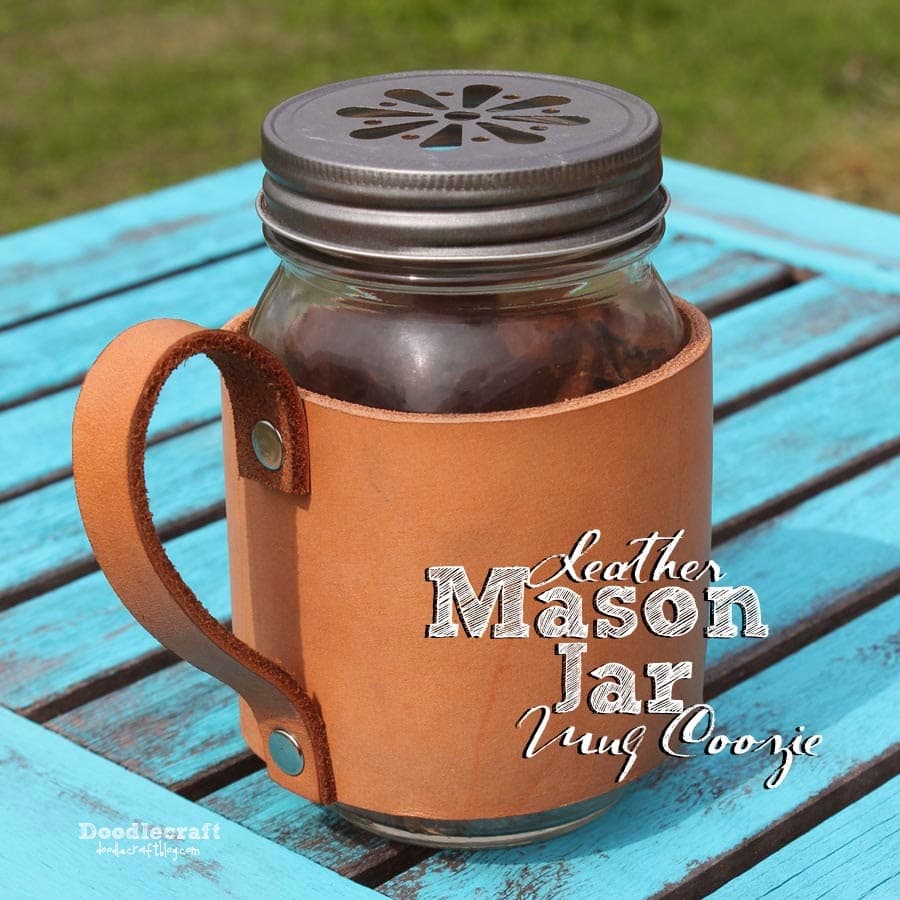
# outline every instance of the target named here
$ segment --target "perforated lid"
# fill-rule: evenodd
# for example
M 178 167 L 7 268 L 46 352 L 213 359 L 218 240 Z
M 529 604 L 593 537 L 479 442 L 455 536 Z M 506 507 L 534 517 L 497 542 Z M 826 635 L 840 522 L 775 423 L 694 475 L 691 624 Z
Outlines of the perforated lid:
M 332 84 L 292 97 L 270 111 L 262 126 L 262 159 L 267 171 L 258 203 L 261 218 L 277 235 L 317 249 L 345 254 L 419 260 L 480 260 L 565 254 L 626 242 L 660 223 L 669 201 L 661 184 L 660 124 L 655 110 L 642 99 L 613 87 L 584 80 L 529 73 L 449 70 L 390 74 Z

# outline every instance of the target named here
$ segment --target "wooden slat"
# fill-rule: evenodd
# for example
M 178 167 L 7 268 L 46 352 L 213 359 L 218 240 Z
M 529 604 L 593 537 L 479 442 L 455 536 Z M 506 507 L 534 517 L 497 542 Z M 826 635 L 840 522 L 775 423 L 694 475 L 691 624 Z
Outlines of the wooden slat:
M 748 852 L 765 852 L 801 833 L 812 817 L 826 818 L 840 801 L 841 786 L 871 764 L 896 771 L 900 762 L 900 721 L 886 712 L 900 706 L 900 679 L 895 678 L 900 646 L 900 596 L 727 692 L 716 700 L 717 733 L 767 735 L 777 732 L 791 736 L 796 725 L 805 725 L 808 734 L 824 734 L 818 758 L 798 759 L 778 789 L 763 790 L 763 781 L 778 765 L 771 756 L 701 756 L 686 762 L 671 760 L 639 782 L 612 810 L 592 824 L 544 844 L 499 851 L 463 853 L 441 852 L 379 888 L 394 898 L 444 898 L 451 892 L 464 896 L 554 898 L 563 890 L 570 896 L 594 896 L 600 883 L 605 897 L 644 898 L 682 884 L 685 896 L 702 896 L 715 884 L 701 876 L 712 871 L 721 882 L 749 865 Z
M 262 179 L 262 166 L 251 163 L 11 235 L 0 240 L 0 327 L 74 304 L 261 244 L 261 229 L 252 204 Z
M 764 641 L 746 638 L 708 642 L 706 661 L 708 673 L 719 679 L 725 666 L 735 667 L 768 652 L 773 645 L 786 640 L 811 623 L 820 623 L 847 598 L 860 598 L 867 588 L 900 576 L 900 455 L 858 477 L 827 490 L 715 548 L 715 557 L 729 577 L 725 581 L 758 586 L 770 628 L 770 637 Z M 772 561 L 791 559 L 793 571 L 788 576 Z
M 349 824 L 332 811 L 308 802 L 281 788 L 273 782 L 265 771 L 259 771 L 199 800 L 199 804 L 214 810 L 267 838 L 301 853 L 313 861 L 350 877 L 357 877 L 385 862 L 409 853 L 410 849 L 367 833 Z
M 710 242 L 704 251 L 701 239 L 685 235 L 674 239 L 671 243 L 664 242 L 651 257 L 663 280 L 672 291 L 712 314 L 725 307 L 742 303 L 791 284 L 794 280 L 790 269 L 782 262 L 735 250 L 722 251 L 722 247 Z M 691 252 L 684 265 L 676 255 L 680 244 L 688 244 Z
M 169 789 L 183 790 L 210 770 L 249 753 L 238 728 L 235 693 L 215 679 L 182 662 L 49 721 L 46 727 Z M 243 780 L 200 802 L 220 810 L 265 836 L 283 843 L 286 834 L 292 835 L 288 845 L 314 860 L 344 872 L 359 872 L 401 849 L 373 836 L 364 836 L 340 823 L 335 815 L 274 786 L 257 796 Z M 278 798 L 274 806 L 270 805 L 271 798 Z
M 900 533 L 900 457 L 889 464 L 831 490 L 716 550 L 716 556 L 729 572 L 740 573 L 740 582 L 754 585 L 761 595 L 774 642 L 784 634 L 795 633 L 824 615 L 847 594 L 855 592 L 892 570 L 900 557 L 900 540 L 888 544 L 888 536 Z M 177 785 L 199 778 L 208 767 L 222 764 L 244 748 L 237 728 L 233 695 L 223 685 L 181 663 L 53 720 L 50 727 L 104 755 L 168 786 Z M 202 801 L 270 838 L 300 849 L 318 862 L 354 873 L 389 853 L 387 843 L 367 839 L 356 845 L 350 832 L 332 816 L 289 794 L 272 807 L 281 790 L 274 786 L 258 795 L 254 792 L 265 776 L 258 773 L 210 795 Z M 738 639 L 709 642 L 710 665 L 720 671 L 766 642 Z M 783 573 L 770 564 L 789 546 L 795 548 L 799 559 L 806 560 L 801 576 L 786 584 Z M 65 688 L 67 672 L 50 654 L 45 663 L 57 669 L 53 678 L 58 689 Z M 90 634 L 72 636 L 74 658 L 87 653 Z M 12 654 L 29 645 L 28 633 L 15 638 L 16 627 L 10 628 Z M 32 701 L 35 695 L 25 685 L 16 692 L 20 700 Z M 841 521 L 841 531 L 822 531 L 821 522 Z M 833 565 L 836 543 L 840 548 L 840 566 Z M 13 682 L 16 668 L 14 655 L 8 679 Z M 292 815 L 276 814 L 286 804 Z M 0 616 L 0 637 L 8 634 Z M 8 613 L 23 622 L 24 612 Z M 24 611 L 40 599 L 19 608 Z
M 814 278 L 722 315 L 714 321 L 715 401 L 718 409 L 733 408 L 837 360 L 848 357 L 868 346 L 896 334 L 900 328 L 900 296 L 876 292 L 863 292 L 824 278 Z
M 900 371 L 896 366 L 900 345 L 899 337 L 725 419 L 716 428 L 713 519 L 721 528 L 742 517 L 747 517 L 774 498 L 787 495 L 831 470 L 896 438 L 900 421 Z
M 247 751 L 237 726 L 237 700 L 232 690 L 205 673 L 186 664 L 179 664 L 154 674 L 49 721 L 47 727 L 125 767 L 164 786 L 175 787 L 191 781 L 203 773 Z
M 900 823 L 897 818 L 900 807 L 900 776 L 860 799 L 787 845 L 710 895 L 715 900 L 745 900 L 750 897 L 789 900 L 814 891 L 816 897 L 894 898 L 900 897 Z
M 673 196 L 673 204 L 666 219 L 675 230 L 706 236 L 743 250 L 842 278 L 853 278 L 862 289 L 878 288 L 894 292 L 900 291 L 900 217 L 889 213 L 849 204 L 736 175 L 670 159 L 665 162 L 664 181 Z
M 671 276 L 661 269 L 661 276 L 673 292 L 698 306 L 711 316 L 790 286 L 797 281 L 788 266 L 779 261 L 736 250 L 729 253 L 724 253 L 702 270 L 678 276 Z
M 331 898 L 371 896 L 375 894 L 238 825 L 142 779 L 5 710 L 0 710 L 0 791 L 6 828 L 0 847 L 0 886 L 6 898 L 72 896 L 73 889 L 85 896 L 118 900 L 123 897 L 255 898 L 270 895 L 275 887 L 277 895 Z M 219 827 L 219 839 L 184 843 L 199 850 L 199 857 L 140 854 L 118 857 L 97 854 L 98 840 L 79 840 L 79 823 L 126 828 L 134 822 L 163 827 L 202 827 L 206 822 Z M 120 849 L 152 843 L 121 839 Z M 110 847 L 116 842 L 109 838 L 101 843 Z M 175 840 L 158 843 L 177 846 Z
M 95 572 L 0 614 L 0 704 L 27 712 L 36 704 L 46 705 L 87 683 L 105 678 L 134 662 L 160 650 L 159 644 L 135 620 L 114 594 L 102 573 Z M 221 520 L 169 542 L 166 549 L 169 556 L 178 567 L 189 574 L 190 584 L 213 615 L 222 620 L 231 615 L 226 556 L 225 521 Z
M 5 545 L 6 552 L 0 561 L 0 604 L 18 591 L 44 590 L 96 567 L 78 513 L 72 478 L 68 478 L 0 505 L 0 545 Z M 154 515 L 159 528 L 198 514 L 212 506 L 221 504 L 224 493 L 221 454 L 221 425 L 215 423 L 151 447 L 147 455 L 147 478 Z
M 71 424 L 80 387 L 72 387 L 44 396 L 39 399 L 0 412 L 0 432 L 4 437 L 4 447 L 0 455 L 4 464 L 0 469 L 0 500 L 25 493 L 53 480 L 64 478 L 71 473 Z M 204 358 L 194 358 L 186 362 L 174 372 L 165 386 L 153 415 L 149 433 L 151 441 L 167 434 L 177 433 L 218 418 L 220 411 L 220 391 L 218 370 Z
M 255 302 L 275 266 L 274 256 L 266 249 L 260 249 L 216 264 L 142 287 L 15 328 L 0 332 L 0 373 L 0 404 L 7 404 L 78 381 L 105 345 L 118 333 L 136 322 L 156 317 L 172 317 L 188 319 L 214 328 Z

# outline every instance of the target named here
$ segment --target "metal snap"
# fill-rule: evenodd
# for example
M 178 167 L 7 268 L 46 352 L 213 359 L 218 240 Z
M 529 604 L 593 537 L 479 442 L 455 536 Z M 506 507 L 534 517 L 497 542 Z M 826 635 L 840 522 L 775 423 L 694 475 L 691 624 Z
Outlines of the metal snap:
M 282 467 L 284 453 L 283 442 L 280 434 L 273 424 L 265 420 L 260 420 L 253 427 L 251 433 L 251 441 L 254 452 L 257 459 L 263 467 L 271 471 L 277 471 Z
M 305 763 L 303 754 L 297 741 L 290 733 L 281 729 L 277 729 L 271 732 L 268 741 L 269 752 L 273 761 L 286 774 L 293 776 L 299 775 L 303 770 Z

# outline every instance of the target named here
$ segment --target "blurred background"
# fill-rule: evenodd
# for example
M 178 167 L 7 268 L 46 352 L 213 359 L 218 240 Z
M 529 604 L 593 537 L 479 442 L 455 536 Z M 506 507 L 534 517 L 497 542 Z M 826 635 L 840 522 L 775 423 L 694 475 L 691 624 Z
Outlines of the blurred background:
M 553 8 L 546 0 L 402 0 L 398 2 L 302 0 L 227 2 L 208 0 L 1 0 L 0 13 L 0 230 L 7 232 L 160 187 L 257 157 L 259 123 L 268 109 L 283 98 L 321 83 L 381 72 L 440 67 L 508 68 L 573 75 L 615 84 L 649 99 L 662 114 L 666 155 L 900 212 L 900 2 L 887 0 L 570 0 Z

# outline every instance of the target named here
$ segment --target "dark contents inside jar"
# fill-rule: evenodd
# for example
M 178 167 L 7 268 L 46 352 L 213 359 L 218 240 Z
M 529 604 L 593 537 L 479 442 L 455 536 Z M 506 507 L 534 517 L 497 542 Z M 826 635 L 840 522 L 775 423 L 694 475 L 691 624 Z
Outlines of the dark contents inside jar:
M 342 300 L 334 305 L 311 305 L 289 325 L 281 338 L 281 355 L 297 385 L 335 398 L 373 407 L 420 412 L 488 412 L 544 405 L 589 394 L 624 383 L 654 369 L 676 354 L 682 345 L 681 323 L 638 311 L 618 299 L 547 305 L 529 310 L 492 305 L 481 295 L 467 313 L 456 303 L 452 311 L 441 311 L 440 297 L 407 297 L 405 305 L 385 311 Z

